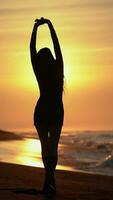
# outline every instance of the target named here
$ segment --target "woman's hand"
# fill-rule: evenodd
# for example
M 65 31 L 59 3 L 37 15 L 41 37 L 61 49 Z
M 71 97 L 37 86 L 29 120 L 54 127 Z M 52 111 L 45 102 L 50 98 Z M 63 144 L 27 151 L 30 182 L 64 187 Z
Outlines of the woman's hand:
M 35 23 L 37 26 L 42 25 L 46 23 L 47 24 L 51 23 L 49 19 L 46 19 L 42 17 L 39 19 L 35 19 Z
M 41 25 L 45 23 L 45 19 L 43 17 L 39 19 L 35 19 L 35 23 L 38 25 Z

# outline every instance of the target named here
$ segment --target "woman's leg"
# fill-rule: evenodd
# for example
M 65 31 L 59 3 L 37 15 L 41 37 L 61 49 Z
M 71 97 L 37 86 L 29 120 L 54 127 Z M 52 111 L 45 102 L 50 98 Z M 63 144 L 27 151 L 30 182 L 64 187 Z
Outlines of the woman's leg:
M 36 127 L 39 137 L 41 144 L 41 150 L 42 158 L 45 169 L 47 168 L 48 164 L 47 158 L 48 146 L 48 128 L 46 127 L 40 126 L 36 126 Z
M 48 135 L 48 146 L 47 159 L 48 163 L 47 161 L 46 175 L 46 179 L 44 179 L 48 181 L 45 181 L 45 192 L 47 193 L 49 192 L 56 193 L 55 179 L 54 175 L 57 163 L 58 157 L 58 144 L 60 136 L 61 130 L 62 127 L 60 126 L 53 126 L 49 128 Z
M 48 129 L 47 127 L 37 126 L 39 127 L 36 127 L 39 137 L 41 144 L 42 153 L 42 157 L 44 165 L 47 170 L 53 170 L 53 169 L 55 170 L 57 164 L 58 154 L 58 144 L 60 136 L 62 126 L 53 126 Z
M 58 145 L 60 137 L 61 130 L 62 126 L 53 126 L 49 128 L 49 132 L 48 147 L 49 147 L 48 150 L 48 156 L 50 160 L 49 172 L 50 171 L 53 173 L 55 170 L 57 164 L 58 158 Z
M 58 157 L 58 144 L 60 136 L 62 126 L 53 126 L 48 129 L 47 127 L 36 127 L 39 137 L 41 143 L 42 155 L 42 159 L 44 164 L 45 170 L 45 181 L 44 188 L 43 188 L 45 192 L 51 191 L 55 192 L 55 185 L 54 174 L 57 163 Z M 49 187 L 51 186 L 52 188 Z

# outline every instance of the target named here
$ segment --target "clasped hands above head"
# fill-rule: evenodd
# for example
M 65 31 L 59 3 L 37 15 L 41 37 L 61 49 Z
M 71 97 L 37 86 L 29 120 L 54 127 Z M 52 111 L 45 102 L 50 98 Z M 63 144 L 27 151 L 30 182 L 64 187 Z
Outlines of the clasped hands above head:
M 50 20 L 48 19 L 46 19 L 42 17 L 39 19 L 35 19 L 35 24 L 40 25 L 44 25 L 42 24 L 48 23 L 46 24 L 50 23 Z

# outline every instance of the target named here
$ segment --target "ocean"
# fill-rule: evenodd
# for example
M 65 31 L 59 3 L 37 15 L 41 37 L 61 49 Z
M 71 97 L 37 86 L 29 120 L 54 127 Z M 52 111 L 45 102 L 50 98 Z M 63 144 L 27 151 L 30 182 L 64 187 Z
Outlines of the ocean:
M 79 170 L 88 173 L 92 173 L 101 174 L 109 176 L 113 176 L 113 131 L 66 131 L 61 133 L 58 152 L 59 152 L 59 157 L 58 162 L 57 169 L 70 170 L 75 171 Z M 0 132 L 0 162 L 7 162 L 20 164 L 38 167 L 44 167 L 41 158 L 41 151 L 40 142 L 37 133 L 28 132 L 17 132 L 13 134 L 9 132 L 8 136 L 6 132 Z

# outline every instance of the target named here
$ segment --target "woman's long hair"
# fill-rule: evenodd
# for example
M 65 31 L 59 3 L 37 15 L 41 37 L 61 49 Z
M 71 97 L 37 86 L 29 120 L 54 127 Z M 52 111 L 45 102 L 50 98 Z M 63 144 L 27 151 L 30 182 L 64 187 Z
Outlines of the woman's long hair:
M 56 90 L 62 93 L 63 91 L 63 74 L 61 68 L 60 70 L 60 66 L 57 66 L 56 60 L 54 58 L 49 48 L 45 47 L 45 48 L 40 49 L 37 54 L 37 75 L 39 83 L 42 79 L 44 82 L 44 80 L 48 82 L 46 83 L 51 85 L 55 82 L 53 81 L 56 81 L 56 88 L 57 86 Z

